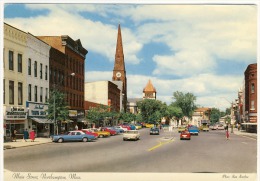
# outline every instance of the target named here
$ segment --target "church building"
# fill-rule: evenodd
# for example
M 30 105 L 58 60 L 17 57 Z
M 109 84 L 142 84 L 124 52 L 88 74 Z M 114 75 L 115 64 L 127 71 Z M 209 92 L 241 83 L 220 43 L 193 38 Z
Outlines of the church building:
M 146 86 L 143 90 L 143 99 L 156 99 L 156 90 L 153 85 L 151 81 L 152 80 L 149 80 Z

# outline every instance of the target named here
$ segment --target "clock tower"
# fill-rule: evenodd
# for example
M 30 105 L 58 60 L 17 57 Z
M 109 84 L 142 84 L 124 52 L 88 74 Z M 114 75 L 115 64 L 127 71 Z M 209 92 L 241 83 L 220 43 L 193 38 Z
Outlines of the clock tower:
M 126 112 L 127 106 L 127 81 L 125 68 L 124 57 L 122 40 L 120 24 L 119 23 L 118 28 L 117 42 L 116 47 L 115 60 L 113 72 L 113 75 L 112 80 L 114 81 L 118 81 L 122 82 L 122 106 L 124 110 L 124 112 Z

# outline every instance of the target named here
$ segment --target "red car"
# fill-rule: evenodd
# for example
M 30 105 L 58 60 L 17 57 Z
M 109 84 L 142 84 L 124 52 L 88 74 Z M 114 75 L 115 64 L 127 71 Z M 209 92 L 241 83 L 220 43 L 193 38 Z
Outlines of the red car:
M 131 130 L 131 127 L 128 125 L 121 124 L 118 126 L 122 126 L 123 128 L 127 128 L 127 130 Z
M 191 140 L 189 139 L 191 139 L 191 135 L 189 131 L 185 130 L 186 131 L 182 131 L 180 135 L 180 140 L 185 139 Z
M 99 130 L 104 131 L 105 131 L 109 132 L 111 136 L 113 136 L 117 134 L 118 133 L 114 130 L 112 130 L 104 127 Z
M 84 132 L 86 134 L 95 136 L 95 138 L 98 138 L 98 133 L 91 132 L 87 130 L 83 130 L 85 129 L 81 130 L 78 130 Z

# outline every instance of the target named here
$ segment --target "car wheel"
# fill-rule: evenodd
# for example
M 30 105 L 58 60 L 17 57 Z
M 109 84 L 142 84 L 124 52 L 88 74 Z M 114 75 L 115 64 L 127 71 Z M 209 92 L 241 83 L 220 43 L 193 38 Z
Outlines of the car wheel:
M 57 141 L 58 143 L 62 143 L 64 140 L 61 138 L 60 137 Z
M 84 142 L 87 142 L 88 140 L 89 139 L 85 137 L 81 140 Z

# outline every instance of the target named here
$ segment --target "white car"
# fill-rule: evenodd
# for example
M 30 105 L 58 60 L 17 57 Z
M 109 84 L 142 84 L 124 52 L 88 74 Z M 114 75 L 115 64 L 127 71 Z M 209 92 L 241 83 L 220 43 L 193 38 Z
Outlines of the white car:
M 220 124 L 216 124 L 215 126 L 214 124 L 212 130 L 224 130 L 225 129 L 224 125 Z
M 140 139 L 140 135 L 139 131 L 135 130 L 129 130 L 125 131 L 123 135 L 123 139 L 124 141 L 127 140 L 135 140 L 136 141 Z
M 113 126 L 116 128 L 125 130 L 124 131 L 124 132 L 128 130 L 128 129 L 121 126 Z

